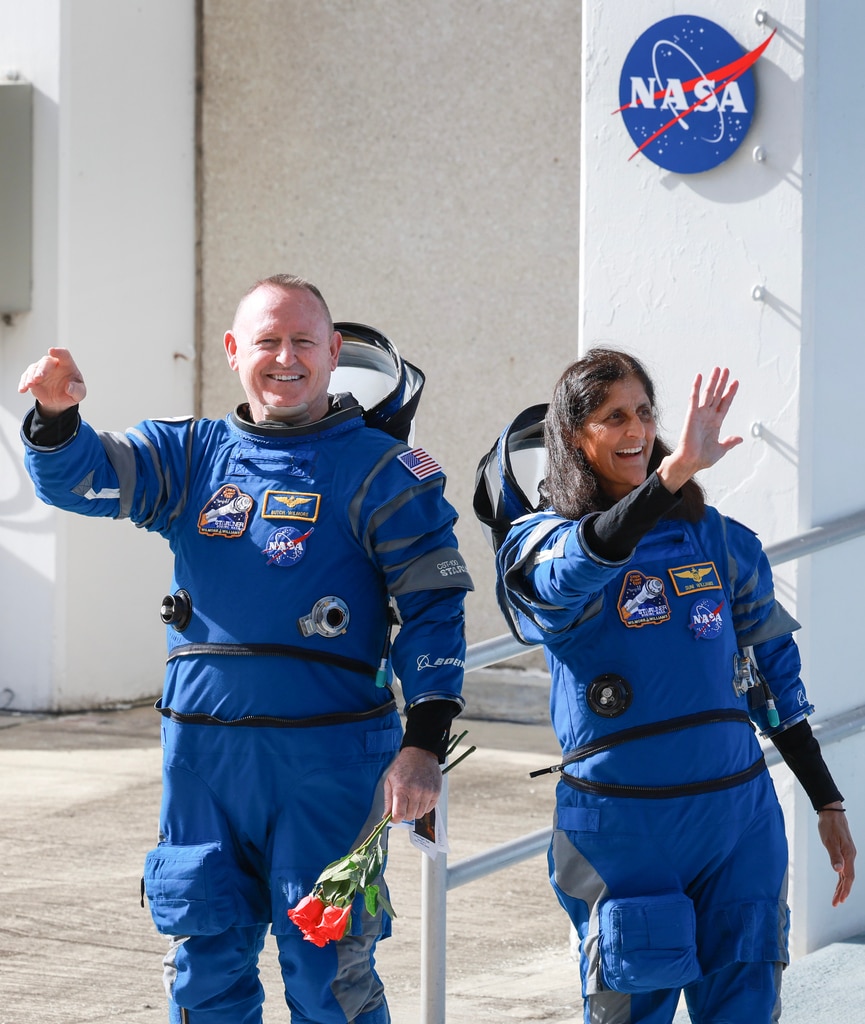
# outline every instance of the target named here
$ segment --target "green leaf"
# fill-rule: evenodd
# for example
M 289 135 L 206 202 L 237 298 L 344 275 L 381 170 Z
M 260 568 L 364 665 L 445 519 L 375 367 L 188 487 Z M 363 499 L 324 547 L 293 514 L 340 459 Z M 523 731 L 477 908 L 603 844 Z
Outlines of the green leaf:
M 376 913 L 378 903 L 379 887 L 375 885 L 368 885 L 364 890 L 365 907 L 368 914 L 373 917 Z
M 352 863 L 336 865 L 331 870 L 326 870 L 319 875 L 318 882 L 322 882 L 332 880 L 351 879 L 358 878 L 360 873 L 356 864 Z
M 383 850 L 378 846 L 371 852 L 359 881 L 359 887 L 364 888 L 374 881 L 381 872 L 384 859 Z
M 377 894 L 377 902 L 391 918 L 397 918 L 394 910 L 388 899 L 379 891 Z
M 357 886 L 341 884 L 336 882 L 328 881 L 317 888 L 317 894 L 322 902 L 332 904 L 338 906 L 344 906 L 351 902 L 357 890 Z

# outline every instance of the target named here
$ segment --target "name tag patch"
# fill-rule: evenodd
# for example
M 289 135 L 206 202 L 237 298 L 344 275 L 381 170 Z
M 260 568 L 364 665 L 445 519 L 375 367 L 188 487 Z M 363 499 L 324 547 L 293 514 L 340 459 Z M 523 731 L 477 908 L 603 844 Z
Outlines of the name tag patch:
M 670 576 L 675 592 L 680 597 L 694 592 L 721 588 L 717 570 L 713 562 L 703 562 L 676 567 L 667 570 Z
M 315 493 L 305 492 L 268 490 L 265 494 L 261 515 L 266 519 L 291 519 L 315 522 L 319 514 L 321 495 Z

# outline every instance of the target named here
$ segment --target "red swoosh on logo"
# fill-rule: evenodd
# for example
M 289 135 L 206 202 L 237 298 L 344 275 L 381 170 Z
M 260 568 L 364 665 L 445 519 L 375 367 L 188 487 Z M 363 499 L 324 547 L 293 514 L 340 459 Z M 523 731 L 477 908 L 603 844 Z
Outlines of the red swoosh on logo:
M 720 82 L 713 90 L 714 95 L 725 88 L 727 84 L 735 80 L 756 63 L 767 47 L 776 33 L 776 28 L 767 39 L 759 46 L 726 66 L 715 69 L 711 74 L 715 76 L 723 76 Z M 659 129 L 639 146 L 629 157 L 629 161 L 652 142 L 707 100 L 705 96 L 695 102 Z M 700 76 L 683 83 L 683 91 L 691 91 L 697 83 L 706 76 Z M 666 90 L 659 90 L 654 94 L 654 98 L 662 98 Z M 619 113 L 631 105 L 626 104 L 612 113 Z

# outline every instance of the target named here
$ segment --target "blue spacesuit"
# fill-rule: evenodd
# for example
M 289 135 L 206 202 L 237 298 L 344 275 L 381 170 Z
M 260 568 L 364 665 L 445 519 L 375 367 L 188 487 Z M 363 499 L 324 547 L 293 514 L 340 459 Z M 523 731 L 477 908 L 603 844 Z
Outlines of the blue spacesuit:
M 598 556 L 586 541 L 586 527 L 596 513 L 574 523 L 548 510 L 518 519 L 499 550 L 500 599 L 528 641 L 543 643 L 552 678 L 551 716 L 563 753 L 550 861 L 552 885 L 579 933 L 586 1024 L 669 1024 L 683 988 L 693 1020 L 715 1024 L 776 1019 L 781 966 L 787 962 L 786 844 L 782 814 L 751 722 L 771 736 L 797 725 L 812 711 L 799 675 L 800 661 L 791 633 L 798 625 L 775 600 L 770 566 L 754 533 L 708 507 L 699 522 L 664 517 L 642 537 L 630 557 L 613 563 Z
M 444 474 L 429 454 L 365 425 L 358 403 L 342 394 L 323 419 L 301 426 L 251 423 L 235 413 L 222 420 L 148 420 L 123 434 L 99 433 L 83 422 L 61 444 L 39 444 L 30 437 L 31 412 L 23 426 L 28 468 L 43 501 L 85 515 L 125 518 L 168 539 L 175 557 L 174 582 L 161 610 L 167 626 L 168 661 L 160 710 L 163 716 L 164 788 L 159 844 L 146 858 L 146 890 L 155 924 L 173 939 L 165 965 L 172 1020 L 204 1024 L 260 1022 L 262 993 L 256 964 L 268 923 L 273 923 L 293 1024 L 385 1024 L 390 1018 L 374 965 L 374 947 L 390 922 L 357 906 L 351 935 L 322 949 L 306 941 L 286 912 L 310 891 L 321 869 L 366 835 L 383 814 L 382 778 L 404 739 L 390 684 L 391 670 L 399 677 L 408 712 L 428 702 L 460 704 L 464 661 L 463 596 L 472 587 L 454 538 L 455 511 L 443 497 Z M 401 625 L 390 649 L 390 635 L 396 621 Z

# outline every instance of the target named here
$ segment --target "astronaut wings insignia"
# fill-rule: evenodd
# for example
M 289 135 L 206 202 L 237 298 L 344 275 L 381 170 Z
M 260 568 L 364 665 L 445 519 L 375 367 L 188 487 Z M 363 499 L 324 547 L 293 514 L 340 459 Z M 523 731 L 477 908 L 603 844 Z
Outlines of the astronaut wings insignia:
M 311 522 L 315 522 L 318 518 L 321 495 L 307 492 L 282 491 L 268 490 L 265 495 L 262 517 L 266 519 L 296 519 Z
M 682 579 L 689 579 L 699 584 L 702 580 L 711 570 L 709 567 L 690 567 L 684 571 L 675 573 L 676 576 Z
M 677 596 L 682 596 L 697 591 L 717 589 L 722 589 L 717 570 L 713 562 L 686 565 L 667 569 Z

